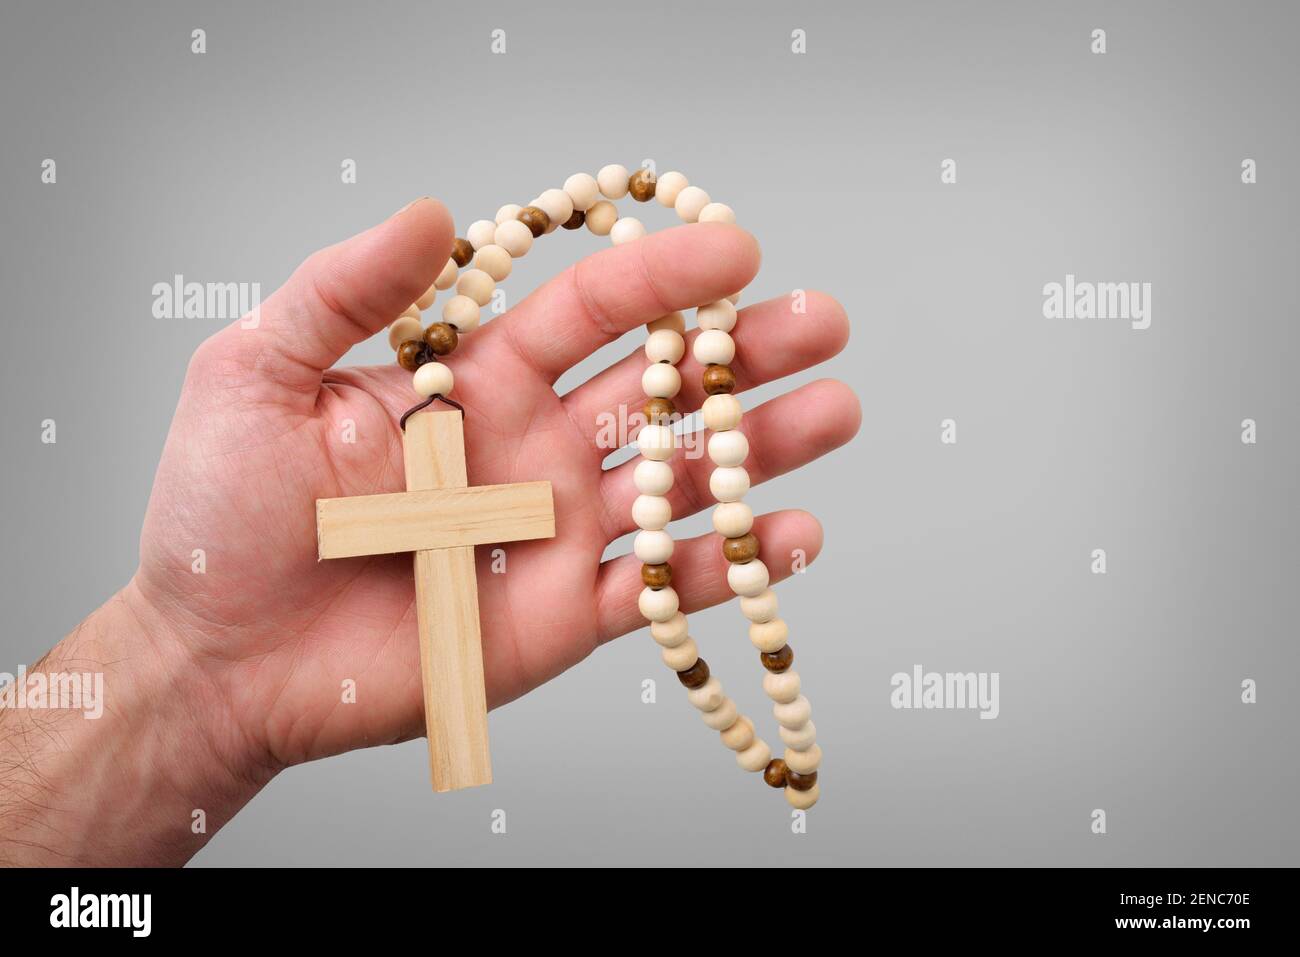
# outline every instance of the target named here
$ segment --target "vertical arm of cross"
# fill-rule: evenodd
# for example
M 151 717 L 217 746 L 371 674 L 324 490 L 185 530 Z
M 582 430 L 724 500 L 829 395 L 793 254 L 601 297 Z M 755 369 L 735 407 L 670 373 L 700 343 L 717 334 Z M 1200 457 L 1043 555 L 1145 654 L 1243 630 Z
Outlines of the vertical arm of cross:
M 492 779 L 487 727 L 487 712 L 473 545 L 415 551 L 414 558 L 416 604 L 428 744 L 433 789 L 438 792 L 490 783 Z M 467 487 L 467 478 L 462 417 L 457 411 L 421 412 L 408 418 L 403 438 L 407 491 Z

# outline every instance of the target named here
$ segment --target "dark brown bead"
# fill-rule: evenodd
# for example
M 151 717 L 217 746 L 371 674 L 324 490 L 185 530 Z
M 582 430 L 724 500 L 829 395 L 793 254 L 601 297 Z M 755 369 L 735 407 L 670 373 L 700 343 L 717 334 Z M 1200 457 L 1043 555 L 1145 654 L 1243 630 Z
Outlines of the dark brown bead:
M 723 556 L 729 563 L 745 563 L 751 561 L 757 557 L 759 552 L 759 542 L 756 536 L 751 532 L 739 537 L 725 539 L 723 543 Z
M 709 667 L 703 658 L 698 658 L 694 665 L 687 669 L 677 672 L 677 676 L 683 685 L 691 690 L 701 687 L 708 681 L 710 674 Z
M 764 782 L 774 788 L 781 788 L 786 785 L 788 770 L 785 760 L 778 758 L 770 760 L 763 773 Z
M 533 206 L 523 208 L 517 216 L 518 220 L 526 225 L 535 239 L 544 234 L 550 225 L 550 220 L 548 215 L 543 209 Z
M 581 210 L 574 210 L 573 214 L 562 224 L 562 227 L 569 230 L 579 229 L 585 222 L 585 212 Z
M 793 651 L 787 643 L 775 652 L 760 652 L 760 659 L 765 669 L 773 673 L 782 673 L 789 669 L 794 659 Z
M 786 779 L 786 783 L 795 790 L 800 791 L 807 791 L 812 789 L 817 783 L 818 771 L 813 771 L 806 774 L 801 774 L 792 770 L 787 770 Z
M 453 352 L 458 344 L 458 333 L 452 325 L 442 322 L 432 324 L 424 333 L 425 341 L 433 353 L 440 356 L 444 356 Z
M 399 365 L 408 371 L 414 371 L 427 362 L 432 360 L 432 352 L 422 339 L 411 339 L 403 342 L 399 346 L 397 352 L 397 360 Z
M 703 376 L 703 389 L 709 395 L 731 393 L 735 387 L 735 376 L 729 365 L 709 364 L 705 370 Z
M 451 257 L 458 267 L 464 267 L 470 263 L 474 254 L 474 249 L 468 240 L 459 237 L 454 240 Z
M 672 577 L 671 565 L 664 563 L 658 564 L 642 564 L 641 575 L 644 585 L 650 588 L 655 589 L 666 587 L 671 583 Z
M 667 424 L 675 413 L 675 407 L 670 399 L 660 397 L 648 398 L 643 410 L 647 423 L 654 424 Z
M 642 167 L 629 177 L 629 192 L 636 201 L 645 202 L 654 197 L 656 188 L 656 174 L 651 170 Z

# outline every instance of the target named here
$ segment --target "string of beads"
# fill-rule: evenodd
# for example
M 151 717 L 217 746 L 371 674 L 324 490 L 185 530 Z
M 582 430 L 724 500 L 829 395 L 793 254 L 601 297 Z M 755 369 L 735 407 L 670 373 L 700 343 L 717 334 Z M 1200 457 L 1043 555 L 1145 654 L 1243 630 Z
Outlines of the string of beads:
M 711 433 L 706 450 L 714 465 L 709 488 L 718 503 L 711 518 L 722 542 L 729 587 L 737 595 L 765 673 L 763 687 L 772 701 L 785 751 L 777 759 L 699 655 L 672 583 L 669 493 L 675 480 L 671 460 L 677 447 L 675 399 L 682 385 L 677 365 L 685 354 L 685 318 L 677 311 L 647 324 L 644 425 L 636 439 L 642 458 L 633 471 L 638 495 L 631 508 L 638 530 L 632 549 L 642 564 L 638 605 L 667 664 L 687 689 L 688 698 L 746 771 L 760 772 L 767 785 L 782 789 L 790 805 L 805 810 L 818 801 L 821 754 L 807 696 L 803 696 L 787 634 L 753 528 L 754 513 L 743 501 L 751 483 L 744 464 L 749 442 L 739 427 L 743 414 L 731 365 L 736 349 L 731 333 L 737 322 L 737 295 L 697 307 L 699 333 L 692 345 L 693 356 L 704 368 L 702 418 Z M 388 328 L 399 365 L 413 373 L 413 389 L 424 397 L 449 397 L 455 384 L 451 369 L 441 361 L 456 349 L 460 337 L 476 329 L 497 285 L 510 275 L 513 261 L 527 253 L 535 240 L 560 228 L 574 230 L 583 226 L 619 246 L 646 236 L 646 227 L 633 216 L 620 217 L 613 201 L 629 196 L 641 204 L 654 199 L 687 222 L 735 222 L 735 213 L 676 171 L 657 176 L 647 168 L 630 171 L 618 164 L 603 167 L 596 176 L 577 172 L 560 187 L 546 190 L 526 206 L 502 205 L 493 220 L 477 220 L 454 243 L 451 257 L 431 287 Z M 441 320 L 423 328 L 420 313 L 432 306 L 439 292 L 455 290 L 442 307 Z

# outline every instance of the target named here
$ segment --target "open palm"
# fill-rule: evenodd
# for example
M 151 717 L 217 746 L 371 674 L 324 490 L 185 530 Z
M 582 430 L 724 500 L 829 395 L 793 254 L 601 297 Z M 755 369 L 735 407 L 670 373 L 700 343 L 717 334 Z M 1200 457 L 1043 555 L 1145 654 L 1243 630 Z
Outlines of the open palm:
M 256 322 L 234 323 L 196 351 L 164 453 L 148 511 L 134 587 L 173 627 L 187 664 L 206 679 L 207 726 L 232 739 L 218 747 L 253 746 L 268 765 L 283 766 L 362 746 L 400 741 L 423 733 L 421 690 L 411 559 L 404 555 L 317 562 L 314 500 L 404 489 L 399 414 L 418 399 L 399 366 L 331 369 L 348 348 L 384 327 L 427 288 L 450 254 L 452 223 L 443 206 L 425 198 L 358 237 L 314 254 L 262 308 Z M 639 411 L 644 357 L 639 350 L 562 397 L 552 388 L 561 373 L 621 334 L 669 312 L 718 299 L 744 287 L 758 270 L 755 240 L 735 226 L 696 223 L 590 256 L 551 281 L 503 316 L 465 337 L 449 362 L 456 375 L 455 398 L 464 403 L 468 473 L 472 485 L 548 479 L 553 485 L 557 534 L 553 539 L 505 545 L 505 573 L 490 574 L 491 549 L 478 549 L 480 607 L 489 705 L 506 703 L 575 664 L 603 642 L 644 625 L 637 608 L 640 564 L 632 555 L 601 562 L 609 542 L 631 531 L 632 465 L 602 469 L 601 414 Z M 800 466 L 851 439 L 860 420 L 856 398 L 839 382 L 820 381 L 758 407 L 743 419 L 752 448 L 747 466 L 755 483 Z M 744 308 L 736 330 L 738 391 L 804 369 L 837 353 L 847 340 L 847 321 L 834 299 L 811 294 L 806 314 L 792 316 L 788 298 Z M 730 599 L 716 535 L 678 543 L 672 562 L 683 611 Z M 780 512 L 760 518 L 754 527 L 768 556 L 819 552 L 821 528 L 806 512 Z M 707 459 L 678 457 L 671 500 L 675 518 L 709 505 Z M 687 358 L 678 409 L 698 409 L 700 368 Z M 788 562 L 768 559 L 774 579 L 789 574 Z M 343 685 L 355 681 L 356 703 L 343 704 Z

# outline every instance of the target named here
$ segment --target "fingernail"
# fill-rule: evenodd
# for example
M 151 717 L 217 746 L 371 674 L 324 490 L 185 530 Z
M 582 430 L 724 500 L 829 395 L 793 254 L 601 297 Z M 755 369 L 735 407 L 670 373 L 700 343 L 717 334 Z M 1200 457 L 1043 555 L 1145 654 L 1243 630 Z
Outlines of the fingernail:
M 394 214 L 394 217 L 402 214 L 421 202 L 430 199 L 431 197 L 427 195 L 420 197 L 404 206 Z

